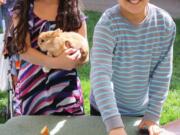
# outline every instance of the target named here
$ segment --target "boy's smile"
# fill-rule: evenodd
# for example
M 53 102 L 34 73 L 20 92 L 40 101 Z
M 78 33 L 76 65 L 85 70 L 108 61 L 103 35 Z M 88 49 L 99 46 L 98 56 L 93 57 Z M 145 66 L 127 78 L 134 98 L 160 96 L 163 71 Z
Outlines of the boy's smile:
M 142 1 L 140 0 L 126 0 L 132 4 L 137 4 Z

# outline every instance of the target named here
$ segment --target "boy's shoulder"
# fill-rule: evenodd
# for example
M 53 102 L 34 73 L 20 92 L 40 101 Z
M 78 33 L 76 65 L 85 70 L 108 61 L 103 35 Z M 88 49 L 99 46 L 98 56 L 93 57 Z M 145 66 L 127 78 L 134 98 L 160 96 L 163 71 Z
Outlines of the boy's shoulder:
M 175 24 L 172 17 L 171 16 L 167 11 L 155 5 L 151 4 L 149 4 L 150 9 L 152 13 L 152 14 L 155 18 L 163 20 L 164 24 L 165 25 L 167 26 L 165 27 L 172 27 L 174 24 L 175 26 Z
M 107 9 L 106 9 L 104 13 L 110 16 L 117 16 L 118 15 L 119 17 L 120 13 L 119 15 L 120 11 L 120 7 L 119 4 L 118 4 L 114 5 L 114 6 Z
M 120 17 L 119 10 L 120 12 L 120 8 L 118 4 L 116 5 L 115 5 L 112 7 L 105 10 L 102 15 L 100 19 L 99 18 L 99 23 L 102 23 L 107 24 L 111 23 L 111 21 L 113 18 Z

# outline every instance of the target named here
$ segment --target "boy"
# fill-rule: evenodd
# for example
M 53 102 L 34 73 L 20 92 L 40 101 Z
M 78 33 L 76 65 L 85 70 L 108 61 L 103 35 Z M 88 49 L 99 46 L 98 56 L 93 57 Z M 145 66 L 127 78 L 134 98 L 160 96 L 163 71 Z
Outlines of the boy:
M 148 127 L 149 135 L 156 135 L 160 134 L 161 130 L 158 124 L 162 107 L 167 95 L 169 87 L 172 71 L 173 43 L 175 38 L 176 28 L 174 22 L 167 12 L 149 3 L 149 0 L 118 0 L 118 5 L 115 6 L 105 11 L 95 28 L 91 59 L 91 82 L 92 90 L 90 98 L 91 102 L 91 114 L 96 115 L 100 112 L 106 127 L 110 135 L 127 135 L 120 115 L 133 116 L 142 116 L 142 120 L 138 128 L 143 128 Z

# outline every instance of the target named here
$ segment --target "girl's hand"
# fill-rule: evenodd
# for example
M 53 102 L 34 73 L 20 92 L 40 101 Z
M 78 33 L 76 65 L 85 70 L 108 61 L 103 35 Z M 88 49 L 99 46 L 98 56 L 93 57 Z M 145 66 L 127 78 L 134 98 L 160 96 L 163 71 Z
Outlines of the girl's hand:
M 60 68 L 66 70 L 71 70 L 75 68 L 76 68 L 77 63 L 78 61 L 81 57 L 81 55 L 80 50 L 75 49 L 71 48 L 70 48 L 66 50 L 59 56 L 52 59 L 54 59 L 54 60 L 52 64 L 53 64 L 55 68 Z
M 116 129 L 112 129 L 109 133 L 109 135 L 127 135 L 125 129 L 123 128 L 114 128 Z
M 163 132 L 162 128 L 159 127 L 159 125 L 152 121 L 148 120 L 142 120 L 139 126 L 137 127 L 140 129 L 147 128 L 149 132 L 149 135 L 162 135 L 162 130 Z
M 64 52 L 67 56 L 68 57 L 73 60 L 76 61 L 77 61 L 81 58 L 81 54 L 80 50 L 75 49 L 71 48 L 69 49 Z

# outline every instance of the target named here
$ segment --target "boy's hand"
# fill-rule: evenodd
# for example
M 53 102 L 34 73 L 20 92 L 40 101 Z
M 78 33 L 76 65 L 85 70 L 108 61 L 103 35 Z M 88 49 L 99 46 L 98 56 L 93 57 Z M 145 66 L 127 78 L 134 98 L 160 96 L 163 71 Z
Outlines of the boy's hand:
M 125 128 L 114 128 L 116 129 L 112 129 L 109 133 L 109 135 L 127 135 L 125 130 L 123 129 Z
M 162 128 L 158 127 L 160 126 L 154 122 L 153 122 L 149 120 L 142 120 L 139 126 L 137 127 L 140 129 L 147 128 L 149 132 L 149 135 L 163 135 L 161 134 L 162 132 Z

